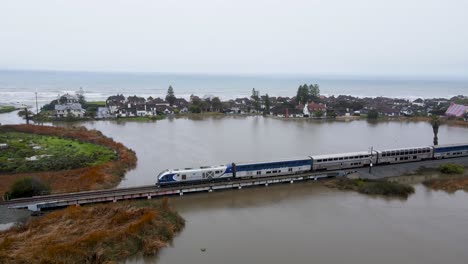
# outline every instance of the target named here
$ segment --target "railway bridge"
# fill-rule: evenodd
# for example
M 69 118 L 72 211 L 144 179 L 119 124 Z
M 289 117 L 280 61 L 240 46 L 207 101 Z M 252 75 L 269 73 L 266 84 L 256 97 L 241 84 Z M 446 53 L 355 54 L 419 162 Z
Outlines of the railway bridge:
M 272 184 L 285 183 L 293 183 L 297 181 L 316 180 L 323 178 L 340 177 L 353 171 L 341 171 L 314 173 L 308 173 L 293 175 L 238 180 L 197 184 L 195 185 L 188 185 L 168 187 L 161 188 L 155 185 L 150 185 L 137 187 L 121 188 L 70 193 L 58 194 L 15 199 L 0 202 L 0 206 L 4 206 L 15 209 L 28 209 L 32 211 L 38 211 L 74 205 L 109 202 L 116 202 L 120 200 L 139 199 L 151 199 L 155 197 L 159 197 L 171 195 L 181 195 L 198 192 L 211 192 L 224 189 L 241 189 L 246 187 L 261 186 L 268 186 Z

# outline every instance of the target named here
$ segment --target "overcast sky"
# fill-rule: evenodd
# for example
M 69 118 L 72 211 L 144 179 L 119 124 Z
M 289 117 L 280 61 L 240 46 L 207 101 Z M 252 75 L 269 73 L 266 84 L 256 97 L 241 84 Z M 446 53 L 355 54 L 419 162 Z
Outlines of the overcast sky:
M 108 0 L 51 1 L 46 0 L 1 0 L 0 5 L 0 69 L 43 69 L 99 71 L 122 71 L 251 74 L 263 73 L 308 74 L 455 76 L 468 76 L 468 0 L 325 0 L 321 1 L 305 0 L 269 1 L 241 0 L 225 1 L 203 0 L 152 0 L 126 1 Z

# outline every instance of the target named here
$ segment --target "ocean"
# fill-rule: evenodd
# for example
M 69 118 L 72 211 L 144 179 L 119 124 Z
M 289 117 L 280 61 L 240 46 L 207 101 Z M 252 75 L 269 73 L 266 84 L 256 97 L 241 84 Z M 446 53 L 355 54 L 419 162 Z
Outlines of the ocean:
M 299 85 L 316 83 L 320 85 L 321 95 L 350 95 L 362 97 L 375 97 L 380 96 L 404 98 L 412 100 L 419 98 L 446 98 L 461 94 L 468 95 L 468 79 L 424 80 L 414 80 L 399 78 L 384 78 L 328 76 L 282 75 L 220 75 L 196 74 L 144 73 L 80 72 L 0 70 L 0 104 L 33 105 L 35 101 L 35 92 L 37 92 L 39 104 L 47 103 L 65 93 L 73 93 L 83 87 L 87 101 L 105 100 L 108 96 L 118 94 L 143 96 L 164 97 L 168 88 L 171 84 L 177 96 L 187 98 L 192 94 L 200 96 L 217 96 L 224 100 L 240 97 L 249 97 L 253 88 L 260 91 L 262 95 L 267 93 L 271 96 L 294 96 Z

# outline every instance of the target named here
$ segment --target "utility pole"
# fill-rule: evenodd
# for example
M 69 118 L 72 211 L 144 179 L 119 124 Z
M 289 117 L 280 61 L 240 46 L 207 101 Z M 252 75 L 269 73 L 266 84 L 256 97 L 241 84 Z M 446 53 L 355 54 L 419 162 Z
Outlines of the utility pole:
M 35 93 L 36 107 L 36 115 L 38 115 L 39 108 L 38 107 L 37 91 L 37 87 Z
M 372 173 L 373 159 L 373 146 L 371 146 L 371 150 L 370 161 L 369 169 L 369 173 Z

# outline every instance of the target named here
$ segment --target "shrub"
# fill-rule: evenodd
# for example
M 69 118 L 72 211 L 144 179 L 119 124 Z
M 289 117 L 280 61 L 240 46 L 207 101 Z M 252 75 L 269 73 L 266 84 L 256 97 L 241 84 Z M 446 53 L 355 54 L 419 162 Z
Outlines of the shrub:
M 14 182 L 9 191 L 10 198 L 14 199 L 15 198 L 30 197 L 44 194 L 49 193 L 50 189 L 49 186 L 48 186 L 37 179 L 29 177 L 27 177 L 18 180 Z
M 440 166 L 439 165 L 439 169 L 442 173 L 449 174 L 463 174 L 464 172 L 464 167 L 460 165 L 451 163 L 447 163 L 449 164 L 444 164 Z
M 378 112 L 375 110 L 370 110 L 368 113 L 367 118 L 370 119 L 377 119 L 379 116 Z

